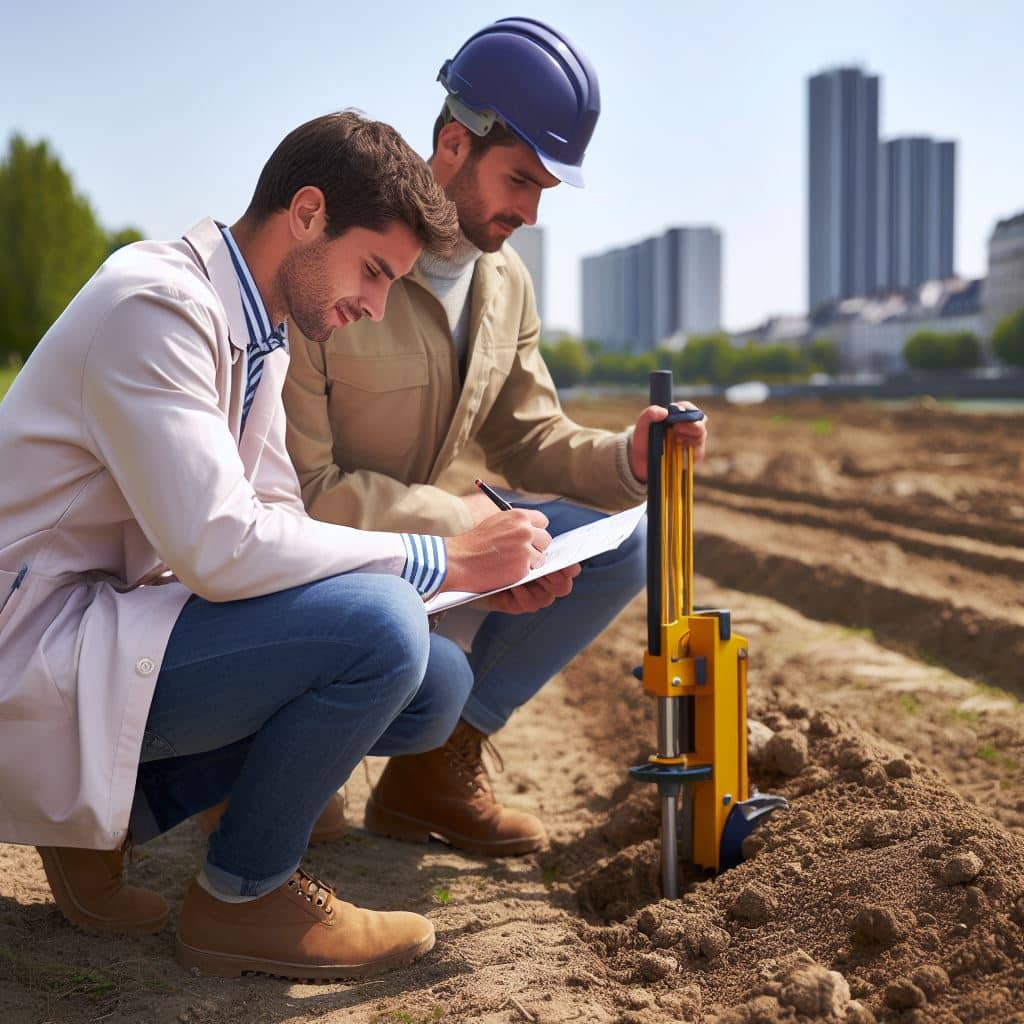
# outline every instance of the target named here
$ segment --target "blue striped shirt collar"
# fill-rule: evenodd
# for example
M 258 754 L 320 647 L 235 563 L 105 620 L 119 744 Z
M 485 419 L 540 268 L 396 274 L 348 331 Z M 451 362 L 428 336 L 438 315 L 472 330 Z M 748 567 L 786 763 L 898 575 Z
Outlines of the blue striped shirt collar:
M 230 231 L 226 226 L 220 225 L 220 230 L 226 242 L 238 280 L 243 312 L 249 334 L 249 344 L 265 344 L 267 340 L 275 331 L 264 303 L 247 264 Z M 276 329 L 276 333 L 282 337 L 287 349 L 287 324 L 283 321 Z

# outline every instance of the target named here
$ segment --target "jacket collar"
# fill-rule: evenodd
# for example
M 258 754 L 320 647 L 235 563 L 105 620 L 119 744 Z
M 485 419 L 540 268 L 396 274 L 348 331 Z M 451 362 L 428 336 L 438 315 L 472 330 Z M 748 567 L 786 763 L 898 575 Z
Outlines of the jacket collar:
M 507 263 L 503 250 L 484 255 L 478 260 L 470 290 L 470 313 L 469 334 L 470 344 L 469 359 L 471 357 L 477 341 L 481 335 L 481 324 L 493 301 L 500 292 L 506 272 Z
M 494 253 L 484 253 L 477 259 L 474 273 L 472 289 L 474 296 L 489 298 L 506 272 L 507 262 L 503 247 Z M 404 280 L 413 282 L 433 294 L 429 284 L 423 276 L 418 261 Z M 486 285 L 486 291 L 482 293 L 478 289 Z
M 218 296 L 227 315 L 230 344 L 244 352 L 248 344 L 248 331 L 242 307 L 237 275 L 232 262 L 229 249 L 217 222 L 211 218 L 204 218 L 185 233 L 184 238 L 195 254 Z

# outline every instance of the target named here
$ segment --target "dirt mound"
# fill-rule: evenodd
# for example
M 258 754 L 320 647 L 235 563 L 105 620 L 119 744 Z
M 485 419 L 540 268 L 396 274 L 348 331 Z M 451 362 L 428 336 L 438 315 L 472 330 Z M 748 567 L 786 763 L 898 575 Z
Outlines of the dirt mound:
M 764 468 L 760 481 L 764 485 L 782 490 L 791 491 L 811 490 L 816 492 L 833 490 L 836 474 L 826 460 L 807 450 L 801 451 L 785 450 L 770 458 Z
M 789 813 L 777 813 L 745 842 L 746 862 L 728 873 L 692 884 L 680 901 L 655 901 L 657 844 L 649 841 L 618 853 L 580 881 L 581 906 L 615 920 L 632 900 L 639 907 L 623 924 L 587 930 L 587 939 L 607 957 L 608 971 L 627 977 L 662 973 L 649 984 L 678 991 L 698 986 L 706 1021 L 727 1024 L 786 1021 L 1024 1022 L 1024 863 L 1024 841 L 1009 834 L 952 791 L 937 772 L 894 752 L 833 716 L 792 707 L 775 710 L 776 720 L 790 723 L 782 749 L 784 770 L 765 781 L 792 801 Z M 806 742 L 807 760 L 794 775 L 792 755 L 795 733 Z M 655 1022 L 658 1013 L 638 1010 L 630 1020 Z

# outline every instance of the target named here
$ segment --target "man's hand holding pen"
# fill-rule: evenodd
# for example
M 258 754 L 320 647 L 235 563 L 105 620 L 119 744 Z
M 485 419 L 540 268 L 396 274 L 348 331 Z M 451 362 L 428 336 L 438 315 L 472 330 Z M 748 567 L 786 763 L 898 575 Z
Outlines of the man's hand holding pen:
M 477 481 L 479 494 L 466 496 L 464 500 L 474 516 L 475 527 L 468 532 L 446 540 L 449 565 L 448 576 L 442 589 L 480 592 L 508 585 L 542 564 L 551 539 L 546 529 L 549 520 L 540 512 L 532 509 L 516 509 L 481 481 Z M 571 592 L 573 581 L 580 571 L 578 564 L 488 597 L 489 609 L 509 614 L 521 614 L 539 610 Z M 519 569 L 514 575 L 506 575 L 513 566 Z

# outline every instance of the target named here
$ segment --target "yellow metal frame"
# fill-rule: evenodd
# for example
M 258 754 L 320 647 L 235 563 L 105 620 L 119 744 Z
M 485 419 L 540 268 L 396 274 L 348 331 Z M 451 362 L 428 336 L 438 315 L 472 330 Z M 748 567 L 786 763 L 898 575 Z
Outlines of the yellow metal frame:
M 710 766 L 713 771 L 709 780 L 688 783 L 693 799 L 693 863 L 709 869 L 719 869 L 720 843 L 725 821 L 734 804 L 749 797 L 746 730 L 747 712 L 747 640 L 733 633 L 724 640 L 717 614 L 693 612 L 693 453 L 668 428 L 665 432 L 661 472 L 662 621 L 660 627 L 660 656 L 644 655 L 643 678 L 645 692 L 656 698 L 693 698 L 694 751 L 678 758 L 650 757 L 651 762 L 691 767 Z M 699 661 L 703 660 L 703 683 L 699 682 Z

